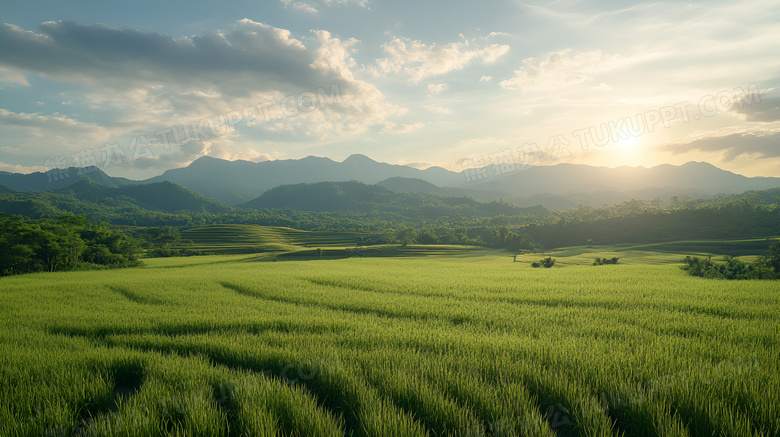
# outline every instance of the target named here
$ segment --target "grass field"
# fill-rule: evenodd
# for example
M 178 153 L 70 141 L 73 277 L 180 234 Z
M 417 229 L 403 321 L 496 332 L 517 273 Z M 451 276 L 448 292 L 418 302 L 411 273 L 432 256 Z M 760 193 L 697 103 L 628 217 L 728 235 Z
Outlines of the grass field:
M 559 260 L 551 270 L 528 267 L 543 254 L 521 255 L 515 263 L 510 253 L 482 249 L 414 246 L 405 249 L 375 248 L 367 256 L 388 253 L 393 257 L 332 259 L 300 257 L 272 263 L 264 253 L 149 260 L 141 269 L 28 275 L 0 279 L 0 435 L 142 435 L 309 436 L 478 435 L 589 436 L 629 435 L 700 436 L 780 436 L 780 287 L 770 281 L 717 281 L 690 277 L 678 268 L 680 255 L 645 247 L 570 248 L 549 253 Z M 281 245 L 300 247 L 305 239 L 269 229 Z M 594 257 L 621 256 L 620 265 L 591 267 Z M 339 242 L 321 240 L 312 246 L 339 248 Z

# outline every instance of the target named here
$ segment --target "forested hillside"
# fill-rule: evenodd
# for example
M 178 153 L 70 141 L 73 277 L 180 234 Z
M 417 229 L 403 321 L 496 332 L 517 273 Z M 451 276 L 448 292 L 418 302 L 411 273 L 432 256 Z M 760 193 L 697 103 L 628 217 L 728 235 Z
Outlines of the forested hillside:
M 368 234 L 365 244 L 396 243 L 403 230 L 404 240 L 427 244 L 461 244 L 485 246 L 512 250 L 550 248 L 585 244 L 652 243 L 700 239 L 728 239 L 768 237 L 780 235 L 780 189 L 749 192 L 737 195 L 724 195 L 708 200 L 674 199 L 670 202 L 636 200 L 599 208 L 581 206 L 567 211 L 552 211 L 540 206 L 524 208 L 503 201 L 481 202 L 468 197 L 449 197 L 427 193 L 399 193 L 382 186 L 364 184 L 356 181 L 289 185 L 275 188 L 239 208 L 231 208 L 172 183 L 105 187 L 85 179 L 64 190 L 49 192 L 21 192 L 6 188 L 0 189 L 0 211 L 36 219 L 56 219 L 68 213 L 84 216 L 93 223 L 106 222 L 116 225 L 149 227 L 172 226 L 183 229 L 214 224 L 252 224 L 331 232 L 359 232 Z
M 269 190 L 259 197 L 242 205 L 243 208 L 260 209 L 270 209 L 287 208 L 304 211 L 321 212 L 341 211 L 367 213 L 397 213 L 406 217 L 432 219 L 443 217 L 492 217 L 500 215 L 544 215 L 548 213 L 543 207 L 531 208 L 521 208 L 511 203 L 502 201 L 480 202 L 466 196 L 450 197 L 435 194 L 411 192 L 397 192 L 380 185 L 369 185 L 354 181 L 347 182 L 325 182 L 310 184 L 285 185 Z
M 683 240 L 751 238 L 780 235 L 780 207 L 775 196 L 780 190 L 769 190 L 760 192 L 750 192 L 739 195 L 731 195 L 705 201 L 693 201 L 674 203 L 666 206 L 658 202 L 644 202 L 634 201 L 597 209 L 583 207 L 563 213 L 555 224 L 531 225 L 524 228 L 525 232 L 546 248 L 588 244 L 643 243 Z
M 83 216 L 65 215 L 56 220 L 43 219 L 35 220 L 0 213 L 0 276 L 43 271 L 52 272 L 56 271 L 129 266 L 137 262 L 136 255 L 139 251 L 138 242 L 123 234 L 109 230 L 105 225 L 90 224 Z

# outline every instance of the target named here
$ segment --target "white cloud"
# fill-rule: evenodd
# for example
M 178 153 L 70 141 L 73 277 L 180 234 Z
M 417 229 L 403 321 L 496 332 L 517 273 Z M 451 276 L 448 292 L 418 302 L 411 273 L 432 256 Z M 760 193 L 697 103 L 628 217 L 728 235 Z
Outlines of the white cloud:
M 13 173 L 20 173 L 27 174 L 37 172 L 48 172 L 49 168 L 42 166 L 26 166 L 11 164 L 0 162 L 0 171 L 5 171 Z
M 68 22 L 44 23 L 41 35 L 10 25 L 0 24 L 0 65 L 53 79 L 86 84 L 94 89 L 89 95 L 93 105 L 109 105 L 113 108 L 125 107 L 127 112 L 143 119 L 143 114 L 150 114 L 157 118 L 166 114 L 193 117 L 207 116 L 321 88 L 327 89 L 337 83 L 344 102 L 331 112 L 339 114 L 349 125 L 382 124 L 385 113 L 393 108 L 384 102 L 384 97 L 374 86 L 355 78 L 350 70 L 356 65 L 351 56 L 356 39 L 341 40 L 324 31 L 314 31 L 314 38 L 306 43 L 286 30 L 244 19 L 233 24 L 228 31 L 175 39 L 168 36 L 113 28 L 103 25 L 82 25 Z
M 4 140 L 11 144 L 22 146 L 25 150 L 31 145 L 40 142 L 49 153 L 56 153 L 60 155 L 84 148 L 86 144 L 96 144 L 107 141 L 110 135 L 110 130 L 92 123 L 85 123 L 60 114 L 46 115 L 35 113 L 16 113 L 0 108 L 0 125 L 5 131 Z M 3 150 L 9 152 L 8 148 Z
M 750 157 L 756 159 L 763 159 L 780 157 L 780 129 L 768 129 L 766 130 L 748 131 L 723 135 L 707 136 L 696 139 L 692 141 L 675 143 L 664 146 L 662 150 L 668 151 L 674 154 L 680 154 L 695 151 L 702 153 L 708 153 L 717 152 L 722 154 L 721 159 L 727 163 L 741 157 Z
M 570 48 L 548 53 L 545 59 L 540 61 L 535 58 L 527 58 L 522 61 L 522 66 L 514 72 L 514 76 L 509 79 L 501 81 L 500 84 L 503 88 L 511 90 L 548 89 L 556 89 L 587 80 L 599 73 L 612 70 L 622 65 L 624 60 L 616 55 L 605 55 L 598 51 L 574 53 Z
M 319 11 L 315 7 L 310 4 L 303 2 L 294 2 L 291 0 L 280 0 L 286 7 L 291 7 L 295 9 L 310 13 L 316 13 Z
M 38 33 L 0 23 L 0 69 L 83 85 L 87 90 L 62 96 L 99 116 L 100 126 L 58 116 L 29 115 L 27 123 L 52 125 L 46 134 L 41 130 L 38 148 L 45 149 L 44 142 L 54 147 L 85 148 L 100 146 L 113 134 L 112 142 L 125 144 L 136 134 L 144 133 L 153 139 L 155 131 L 270 102 L 270 116 L 286 127 L 273 134 L 261 128 L 246 131 L 259 141 L 271 134 L 277 137 L 283 132 L 301 142 L 304 137 L 329 138 L 362 132 L 373 126 L 385 127 L 387 118 L 404 113 L 404 109 L 389 103 L 374 85 L 358 79 L 351 73 L 356 64 L 353 56 L 358 40 L 337 38 L 326 31 L 313 31 L 311 36 L 297 37 L 287 30 L 244 19 L 232 24 L 227 30 L 180 38 L 100 25 L 85 25 L 69 22 L 45 22 Z M 302 93 L 317 94 L 318 90 L 338 93 L 335 103 L 317 106 L 312 112 L 298 111 L 294 117 L 283 113 L 282 102 L 289 97 L 297 99 Z M 0 124 L 23 124 L 25 114 L 0 113 Z M 186 161 L 197 154 L 191 151 L 186 155 L 158 159 L 159 166 Z M 236 132 L 219 138 L 224 150 L 238 151 L 239 146 L 226 143 Z M 67 123 L 78 125 L 82 133 L 70 135 Z
M 289 7 L 309 13 L 317 13 L 318 9 L 311 2 L 298 2 L 291 0 L 279 0 L 287 7 Z M 336 5 L 354 5 L 368 9 L 368 0 L 321 0 L 320 3 L 329 7 Z
M 381 131 L 381 133 L 392 134 L 402 134 L 409 133 L 413 131 L 421 128 L 425 126 L 425 123 L 419 122 L 412 124 L 398 123 L 387 121 L 385 122 L 385 126 Z
M 381 59 L 376 59 L 378 71 L 386 75 L 394 74 L 408 77 L 411 82 L 416 83 L 426 78 L 440 76 L 453 71 L 460 70 L 474 62 L 479 62 L 490 65 L 510 51 L 508 45 L 494 43 L 490 44 L 486 43 L 486 38 L 468 40 L 442 45 L 434 43 L 428 45 L 418 40 L 413 40 L 406 38 L 395 38 L 383 45 L 383 49 L 387 56 Z
M 316 8 L 308 4 L 301 2 L 295 2 L 297 3 L 293 3 L 292 7 L 299 10 L 310 13 L 317 13 L 318 11 Z
M 450 109 L 445 107 L 434 105 L 423 105 L 422 107 L 425 109 L 434 113 L 440 114 L 444 114 L 446 115 L 451 114 L 454 112 Z
M 5 68 L 0 66 L 0 83 L 14 84 L 15 85 L 30 86 L 29 82 L 28 82 L 26 77 L 20 72 L 13 69 Z
M 613 89 L 613 87 L 607 83 L 603 82 L 599 83 L 601 84 L 595 85 L 590 87 L 590 89 L 598 91 L 608 91 Z
M 494 79 L 493 78 L 492 76 L 484 75 L 480 78 L 479 83 L 486 82 L 484 83 L 490 82 Z
M 731 110 L 738 114 L 747 121 L 752 122 L 771 122 L 780 121 L 780 97 L 768 97 L 764 95 L 761 95 L 761 101 L 758 103 L 740 108 L 737 106 L 732 107 Z
M 324 2 L 328 5 L 337 4 L 348 5 L 353 4 L 360 7 L 368 8 L 368 6 L 369 0 L 324 0 Z
M 439 94 L 443 91 L 447 89 L 448 86 L 447 83 L 441 83 L 439 84 L 428 84 L 427 89 L 433 94 Z

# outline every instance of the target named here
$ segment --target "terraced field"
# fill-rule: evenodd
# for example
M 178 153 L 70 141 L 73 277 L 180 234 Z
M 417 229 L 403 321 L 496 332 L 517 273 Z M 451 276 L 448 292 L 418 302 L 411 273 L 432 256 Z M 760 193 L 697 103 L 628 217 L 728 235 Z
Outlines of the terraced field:
M 556 252 L 559 261 L 553 269 L 532 269 L 528 264 L 542 254 L 523 255 L 515 262 L 509 253 L 477 249 L 408 247 L 409 257 L 294 260 L 262 263 L 262 254 L 147 260 L 145 269 L 44 274 L 0 278 L 0 435 L 55 435 L 392 436 L 396 435 L 671 436 L 780 436 L 780 319 L 780 287 L 769 281 L 714 281 L 689 277 L 678 268 L 679 255 L 638 250 L 621 252 L 621 265 L 590 267 L 593 257 L 612 253 L 616 248 L 573 248 Z
M 355 247 L 358 240 L 364 234 L 352 233 L 318 232 L 303 231 L 289 228 L 252 225 L 215 225 L 199 228 L 195 228 L 183 231 L 181 236 L 186 240 L 192 240 L 194 244 L 192 248 L 214 254 L 256 253 L 273 252 L 278 253 L 291 252 L 313 248 L 336 248 Z

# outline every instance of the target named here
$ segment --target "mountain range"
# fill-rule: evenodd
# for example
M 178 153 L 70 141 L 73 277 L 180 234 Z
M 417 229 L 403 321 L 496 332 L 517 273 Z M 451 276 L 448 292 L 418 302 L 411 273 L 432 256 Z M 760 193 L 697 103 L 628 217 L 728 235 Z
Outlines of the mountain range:
M 398 192 L 381 185 L 370 185 L 355 181 L 327 182 L 295 184 L 279 186 L 267 191 L 257 198 L 238 207 L 248 209 L 275 209 L 286 208 L 314 212 L 336 212 L 334 211 L 383 214 L 387 213 L 398 214 L 404 217 L 434 219 L 440 217 L 494 217 L 500 215 L 547 215 L 545 208 L 521 208 L 511 203 L 498 201 L 480 202 L 466 196 L 459 197 L 443 196 L 431 193 L 411 192 Z
M 654 167 L 625 167 L 611 168 L 572 164 L 531 167 L 514 171 L 498 176 L 494 166 L 456 173 L 436 166 L 423 170 L 405 166 L 377 162 L 363 155 L 353 155 L 342 162 L 311 156 L 301 159 L 257 162 L 231 161 L 209 157 L 201 157 L 186 167 L 169 170 L 154 178 L 138 181 L 109 176 L 97 168 L 85 174 L 93 181 L 106 187 L 119 188 L 133 184 L 139 185 L 172 182 L 226 205 L 242 205 L 279 186 L 306 183 L 355 181 L 367 184 L 378 184 L 399 192 L 438 194 L 442 196 L 468 196 L 481 201 L 504 200 L 523 206 L 542 204 L 552 209 L 566 209 L 580 205 L 599 206 L 633 199 L 648 200 L 658 197 L 667 200 L 675 196 L 682 197 L 705 198 L 718 194 L 729 194 L 780 187 L 780 177 L 747 177 L 723 170 L 704 162 L 691 162 L 678 166 L 666 164 Z M 68 188 L 82 179 L 76 169 L 68 169 L 69 177 L 50 182 L 46 173 L 23 174 L 0 172 L 0 184 L 19 191 L 49 191 Z M 471 182 L 476 175 L 481 175 L 480 180 Z

